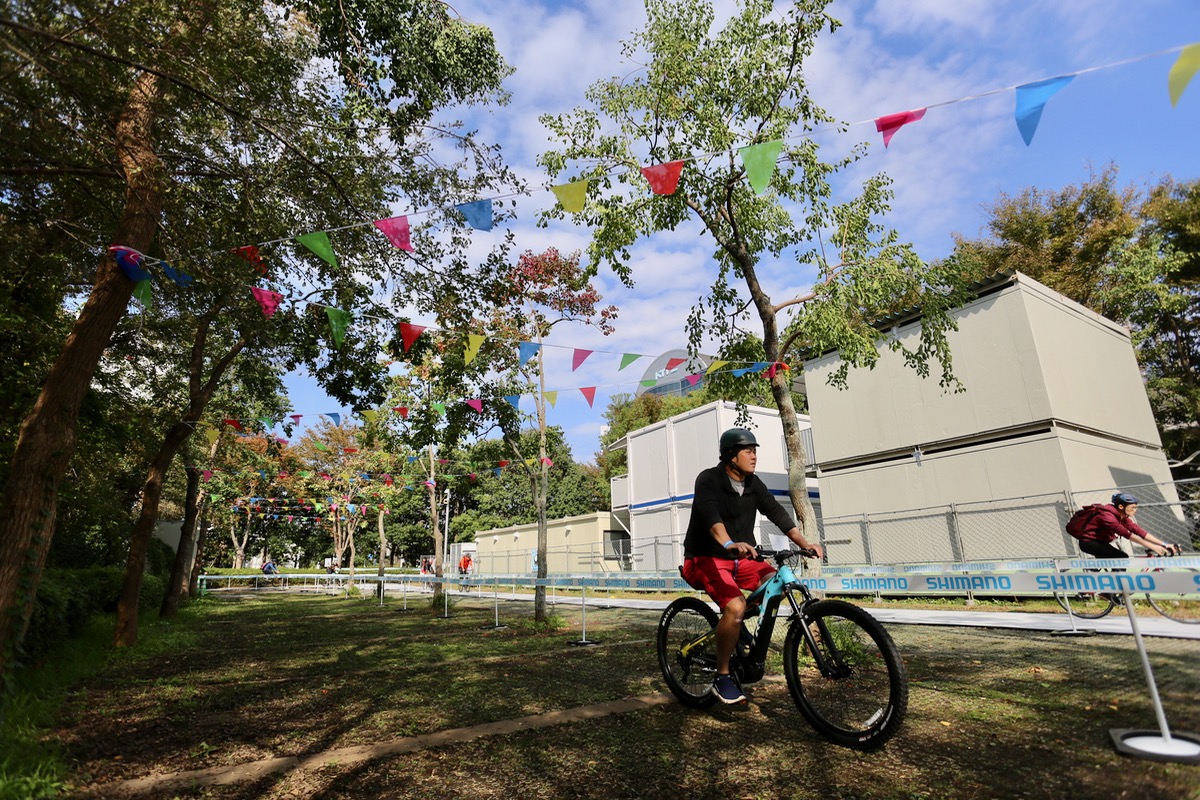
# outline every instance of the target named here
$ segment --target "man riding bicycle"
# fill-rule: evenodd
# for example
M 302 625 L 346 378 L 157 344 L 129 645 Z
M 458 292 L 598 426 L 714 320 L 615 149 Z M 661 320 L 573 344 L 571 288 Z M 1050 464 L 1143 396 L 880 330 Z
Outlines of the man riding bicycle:
M 1098 558 L 1129 558 L 1128 554 L 1112 543 L 1119 537 L 1123 537 L 1160 555 L 1167 555 L 1176 550 L 1174 545 L 1166 543 L 1142 529 L 1134 520 L 1139 500 L 1131 494 L 1119 492 L 1112 496 L 1110 505 L 1098 505 L 1078 536 L 1079 549 L 1083 552 Z
M 730 675 L 730 660 L 739 635 L 746 606 L 742 590 L 753 590 L 776 570 L 767 563 L 756 559 L 754 530 L 757 512 L 761 512 L 801 549 L 814 551 L 818 559 L 823 555 L 820 547 L 807 541 L 793 520 L 755 474 L 758 444 L 752 432 L 741 428 L 732 428 L 721 435 L 719 442 L 720 464 L 701 472 L 696 479 L 690 518 L 684 542 L 684 561 L 680 573 L 688 583 L 706 592 L 722 611 L 716 629 L 716 677 L 711 692 L 724 704 L 745 702 L 745 695 Z

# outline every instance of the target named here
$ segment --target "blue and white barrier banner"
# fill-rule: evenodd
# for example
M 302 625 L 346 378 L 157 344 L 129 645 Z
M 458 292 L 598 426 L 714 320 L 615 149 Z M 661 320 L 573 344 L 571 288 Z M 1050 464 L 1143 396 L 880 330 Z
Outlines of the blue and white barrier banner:
M 1014 561 L 937 563 L 906 564 L 871 566 L 825 567 L 822 571 L 824 575 L 918 574 L 945 572 L 967 572 L 972 573 L 1018 571 L 1042 571 L 1071 569 L 1086 570 L 1117 568 L 1132 571 L 1156 570 L 1169 568 L 1188 569 L 1200 569 L 1200 556 L 1180 556 L 1176 557 L 1116 559 L 1072 558 Z
M 891 573 L 873 567 L 847 574 L 827 568 L 822 576 L 801 577 L 800 581 L 811 590 L 835 594 L 883 594 L 996 593 L 1026 595 L 1087 592 L 1119 592 L 1196 595 L 1200 599 L 1200 556 L 1156 559 L 1077 559 L 1041 562 L 999 562 L 988 564 L 920 565 L 931 568 L 922 573 L 908 570 L 909 565 L 901 565 Z M 556 575 L 541 579 L 529 574 L 449 576 L 422 575 L 328 574 L 270 576 L 295 580 L 316 578 L 317 582 L 344 584 L 352 580 L 366 584 L 382 581 L 388 584 L 446 584 L 452 587 L 544 587 L 568 589 L 591 589 L 680 592 L 694 590 L 674 572 L 612 575 L 604 574 Z M 201 580 L 211 586 L 262 579 L 261 575 L 201 575 Z M 1133 568 L 1121 571 L 1097 572 L 1097 567 Z M 1153 571 L 1136 569 L 1151 562 Z M 998 569 L 984 570 L 980 566 L 992 566 Z

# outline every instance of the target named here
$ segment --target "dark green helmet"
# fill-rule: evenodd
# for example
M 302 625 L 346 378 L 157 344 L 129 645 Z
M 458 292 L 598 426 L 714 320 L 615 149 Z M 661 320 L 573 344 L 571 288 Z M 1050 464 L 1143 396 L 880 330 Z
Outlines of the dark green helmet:
M 719 442 L 720 459 L 723 461 L 731 459 L 738 452 L 742 449 L 749 446 L 758 446 L 758 442 L 751 431 L 741 428 L 731 428 L 721 435 Z

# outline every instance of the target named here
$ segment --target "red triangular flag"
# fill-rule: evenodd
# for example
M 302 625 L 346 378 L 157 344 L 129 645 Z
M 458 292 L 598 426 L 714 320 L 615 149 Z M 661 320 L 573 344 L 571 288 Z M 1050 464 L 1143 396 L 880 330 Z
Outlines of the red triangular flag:
M 243 427 L 239 421 L 235 419 L 224 419 L 223 421 L 234 428 L 238 431 L 244 431 Z
M 578 348 L 574 350 L 572 366 L 572 371 L 576 370 L 586 359 L 587 357 L 591 355 L 593 351 L 589 350 L 579 349 Z
M 403 419 L 407 418 L 409 410 L 407 407 L 393 407 L 392 410 L 398 413 Z
M 402 339 L 404 352 L 407 352 L 415 341 L 426 328 L 423 326 L 413 325 L 409 323 L 400 323 L 399 327 Z
M 642 168 L 641 172 L 649 183 L 653 192 L 659 195 L 670 195 L 676 191 L 684 161 L 681 160 Z
M 668 371 L 672 370 L 682 364 L 687 360 L 684 358 L 672 358 L 667 361 L 665 368 Z
M 580 387 L 581 392 L 587 400 L 589 406 L 590 408 L 593 404 L 597 387 L 593 386 L 589 387 Z
M 912 110 L 883 116 L 875 120 L 877 131 L 882 133 L 886 149 L 896 131 L 904 125 L 913 122 L 921 120 L 926 112 L 925 108 Z

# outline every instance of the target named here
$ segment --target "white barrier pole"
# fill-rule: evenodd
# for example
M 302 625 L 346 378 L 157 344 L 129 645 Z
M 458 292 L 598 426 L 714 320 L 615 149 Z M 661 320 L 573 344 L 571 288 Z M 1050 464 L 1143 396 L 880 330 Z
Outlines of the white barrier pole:
M 1159 726 L 1159 735 L 1155 736 L 1153 732 L 1123 729 L 1111 729 L 1110 734 L 1117 750 L 1123 754 L 1155 760 L 1189 763 L 1200 763 L 1200 738 L 1193 734 L 1183 734 L 1173 738 L 1169 729 L 1139 626 L 1137 616 L 1127 588 L 1123 592 L 1126 610 L 1151 696 L 1152 703 Z
M 568 643 L 575 646 L 592 646 L 600 643 L 594 640 L 588 640 L 586 632 L 586 586 L 581 586 L 581 601 L 582 621 L 581 625 L 582 633 L 582 638 L 579 640 Z

